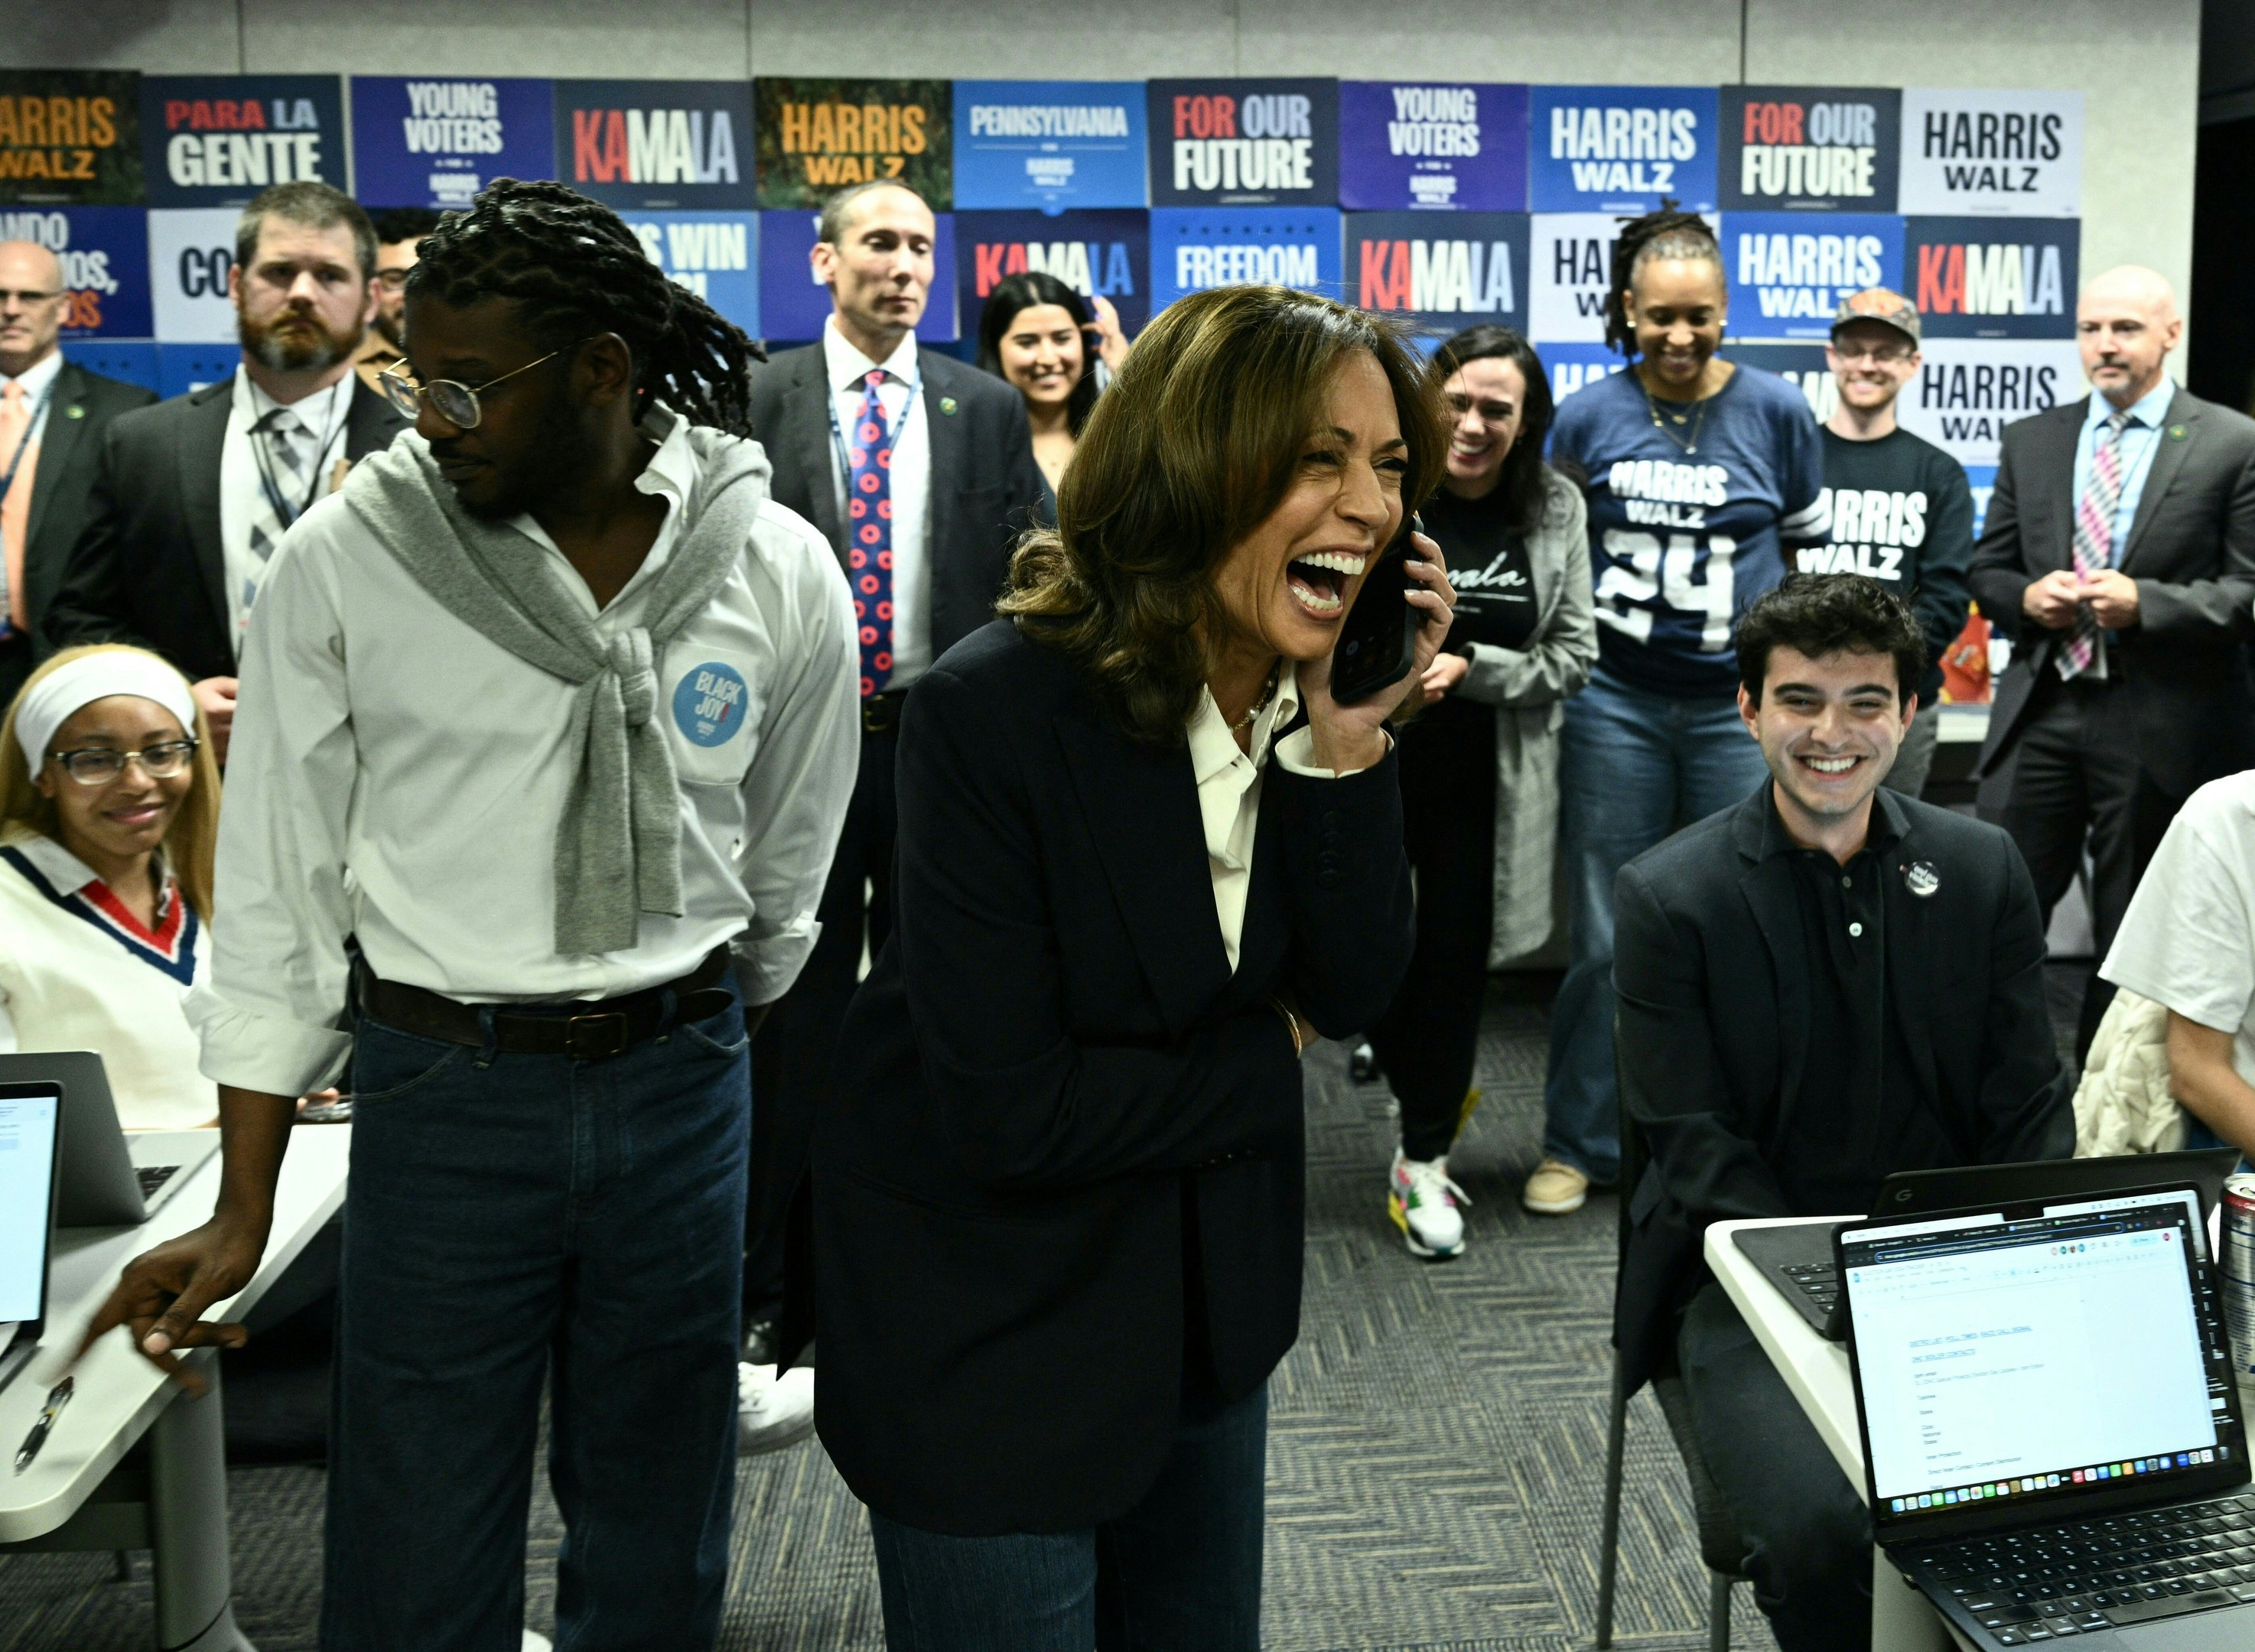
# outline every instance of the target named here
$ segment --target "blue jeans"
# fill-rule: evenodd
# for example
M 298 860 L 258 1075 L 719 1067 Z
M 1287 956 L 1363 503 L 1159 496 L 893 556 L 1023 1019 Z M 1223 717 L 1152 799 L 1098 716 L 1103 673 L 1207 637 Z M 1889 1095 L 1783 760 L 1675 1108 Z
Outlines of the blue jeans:
M 969 1537 L 924 1532 L 871 1512 L 889 1652 L 1258 1652 L 1268 1403 L 1266 1385 L 1205 1421 L 1184 1424 L 1159 1480 L 1135 1508 L 1100 1527 L 1053 1534 Z
M 1566 702 L 1561 749 L 1562 846 L 1572 882 L 1569 967 L 1552 1010 L 1543 1151 L 1605 1185 L 1618 1179 L 1620 1156 L 1612 1036 L 1615 999 L 1612 978 L 1615 876 L 1622 867 L 1679 828 L 1746 800 L 1768 771 L 1732 700 L 1675 699 L 1630 687 L 1599 666 L 1583 692 Z
M 713 1647 L 725 1586 L 735 1460 L 736 1361 L 749 1105 L 748 1040 L 734 997 L 726 1011 L 602 1061 L 501 1053 L 423 1039 L 363 1018 L 352 1065 L 355 1114 L 340 1287 L 320 1644 L 328 1652 L 517 1652 L 521 1638 L 526 1522 L 544 1378 L 551 1381 L 550 1477 L 567 1533 L 558 1555 L 558 1645 L 566 1652 Z

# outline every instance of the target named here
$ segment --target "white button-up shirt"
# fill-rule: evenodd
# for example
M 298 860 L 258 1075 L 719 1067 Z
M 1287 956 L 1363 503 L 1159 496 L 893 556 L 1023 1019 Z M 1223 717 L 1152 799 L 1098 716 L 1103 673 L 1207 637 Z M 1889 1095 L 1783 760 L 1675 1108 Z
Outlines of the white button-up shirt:
M 234 380 L 230 413 L 221 451 L 220 525 L 230 635 L 239 661 L 255 594 L 268 570 L 250 552 L 251 529 L 263 496 L 262 475 L 251 431 L 260 418 L 274 409 L 286 405 L 312 434 L 299 439 L 303 452 L 320 450 L 312 474 L 299 483 L 293 504 L 327 495 L 336 463 L 345 452 L 345 428 L 356 376 L 349 371 L 335 384 L 292 404 L 281 404 L 257 385 L 239 364 Z
M 810 524 L 769 501 L 736 569 L 660 654 L 657 706 L 680 778 L 683 916 L 643 915 L 631 951 L 561 956 L 553 950 L 555 843 L 580 748 L 572 733 L 573 687 L 502 649 L 435 600 L 337 497 L 302 517 L 269 570 L 246 643 L 217 856 L 217 938 L 211 984 L 190 997 L 207 1075 L 225 1085 L 295 1095 L 329 1083 L 345 1061 L 346 937 L 355 936 L 375 974 L 467 1002 L 589 999 L 640 990 L 685 974 L 714 946 L 733 942 L 737 981 L 748 1004 L 770 1002 L 790 986 L 818 933 L 815 914 L 859 763 L 858 663 L 847 590 L 832 550 Z M 516 519 L 527 547 L 608 634 L 637 626 L 699 477 L 698 460 L 678 425 L 635 483 L 667 502 L 665 523 L 641 570 L 599 615 L 585 582 L 529 517 Z
M 881 367 L 889 376 L 878 394 L 895 440 L 889 473 L 892 534 L 893 665 L 885 688 L 904 690 L 933 663 L 931 638 L 931 585 L 930 550 L 931 449 L 925 397 L 911 390 L 920 383 L 916 338 L 910 333 L 884 363 L 875 362 L 843 337 L 833 317 L 825 323 L 822 344 L 834 417 L 831 450 L 838 521 L 846 524 L 847 477 L 837 439 L 852 431 L 866 392 L 866 375 Z

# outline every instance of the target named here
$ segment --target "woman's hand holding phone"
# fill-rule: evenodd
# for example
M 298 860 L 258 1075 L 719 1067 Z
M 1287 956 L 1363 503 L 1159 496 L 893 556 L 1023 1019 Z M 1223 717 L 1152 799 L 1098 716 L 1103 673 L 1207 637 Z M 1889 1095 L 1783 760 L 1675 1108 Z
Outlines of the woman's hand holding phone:
M 1401 697 L 1389 691 L 1358 703 L 1340 706 L 1329 694 L 1331 658 L 1300 666 L 1300 682 L 1309 714 L 1315 762 L 1337 771 L 1370 767 L 1382 758 L 1387 746 L 1382 725 L 1396 710 Z M 1451 626 L 1456 593 L 1448 580 L 1444 557 L 1437 543 L 1422 532 L 1410 535 L 1411 555 L 1403 566 L 1410 586 L 1401 600 L 1422 614 L 1414 641 L 1414 660 L 1407 682 L 1412 703 L 1423 699 L 1423 683 Z

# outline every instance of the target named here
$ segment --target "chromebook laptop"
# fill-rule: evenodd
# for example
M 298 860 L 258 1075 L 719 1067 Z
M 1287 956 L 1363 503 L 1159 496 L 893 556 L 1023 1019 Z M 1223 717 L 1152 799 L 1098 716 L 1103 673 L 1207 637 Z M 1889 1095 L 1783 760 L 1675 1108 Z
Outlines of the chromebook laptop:
M 2016 1647 L 2072 1636 L 2093 1652 L 2220 1652 L 2255 1646 L 2255 1499 L 2220 1294 L 2222 1276 L 2207 1255 L 2198 1188 L 2188 1182 L 2094 1197 L 2064 1197 L 1848 1226 L 1836 1238 L 1874 1536 L 1889 1558 L 1967 1639 L 1981 1648 Z
M 53 1239 L 61 1093 L 53 1084 L 0 1084 L 0 1387 L 32 1358 L 43 1334 Z

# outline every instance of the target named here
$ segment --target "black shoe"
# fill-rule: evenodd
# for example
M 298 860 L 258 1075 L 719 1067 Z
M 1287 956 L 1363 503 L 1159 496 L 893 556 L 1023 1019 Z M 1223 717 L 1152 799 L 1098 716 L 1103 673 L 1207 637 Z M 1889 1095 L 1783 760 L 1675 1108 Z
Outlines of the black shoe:
M 773 1367 L 777 1361 L 777 1327 L 773 1318 L 762 1318 L 748 1320 L 745 1326 L 741 1359 L 744 1363 Z

